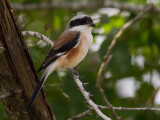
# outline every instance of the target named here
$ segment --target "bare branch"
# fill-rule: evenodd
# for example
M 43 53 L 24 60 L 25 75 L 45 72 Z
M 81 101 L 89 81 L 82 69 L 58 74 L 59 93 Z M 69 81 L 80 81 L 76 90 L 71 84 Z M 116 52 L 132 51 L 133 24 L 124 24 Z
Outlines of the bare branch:
M 112 106 L 112 104 L 110 104 L 110 103 L 106 97 L 105 96 L 103 89 L 100 87 L 101 83 L 101 78 L 100 80 L 103 70 L 104 72 L 104 69 L 106 65 L 107 63 L 108 65 L 108 63 L 112 57 L 112 55 L 109 55 L 109 57 L 106 61 L 102 63 L 102 65 L 99 70 L 98 72 L 98 76 L 97 81 L 98 82 L 97 86 L 96 86 L 102 97 L 106 105 L 108 105 L 109 109 L 110 108 L 113 115 L 116 120 L 120 120 L 121 119 L 116 113 Z
M 112 104 L 110 104 L 110 103 L 107 98 L 106 98 L 103 90 L 100 85 L 101 85 L 101 80 L 102 72 L 103 72 L 105 67 L 108 63 L 112 57 L 112 55 L 109 55 L 108 59 L 102 63 L 102 64 L 98 72 L 97 83 L 97 85 L 96 86 L 102 97 L 106 105 L 108 105 L 109 109 L 110 108 L 113 115 L 116 120 L 120 120 L 121 119 L 116 113 L 112 106 Z
M 90 110 L 92 109 L 89 109 L 77 115 L 73 116 L 67 120 L 74 120 L 80 118 L 82 118 L 84 116 L 90 115 L 92 110 L 94 109 Z
M 153 4 L 149 4 L 151 5 L 147 5 L 144 9 L 144 10 L 140 12 L 137 16 L 129 21 L 123 25 L 123 26 L 119 31 L 114 37 L 109 47 L 108 48 L 108 49 L 103 59 L 103 61 L 101 65 L 98 73 L 99 73 L 97 80 L 97 86 L 96 84 L 97 87 L 100 86 L 101 82 L 100 79 L 102 72 L 106 65 L 108 61 L 109 58 L 110 60 L 110 53 L 115 44 L 116 44 L 117 40 L 122 34 L 125 30 L 139 19 L 146 13 L 152 9 L 154 7 Z
M 86 101 L 97 114 L 98 116 L 105 120 L 111 120 L 111 119 L 102 113 L 98 107 L 98 105 L 93 102 L 90 98 L 90 96 L 89 92 L 88 92 L 84 89 L 83 84 L 79 79 L 79 77 L 77 73 L 74 69 L 69 69 L 69 71 L 71 71 L 73 78 L 76 84 L 83 95 L 86 100 Z
M 112 104 L 110 104 L 110 103 L 106 97 L 105 96 L 103 89 L 100 87 L 98 89 L 106 105 L 108 105 L 108 107 L 111 111 L 113 115 L 116 120 L 121 120 L 121 117 L 118 116 L 113 108 Z
M 99 69 L 97 78 L 97 82 L 96 86 L 100 93 L 104 101 L 108 106 L 111 110 L 114 117 L 118 120 L 120 120 L 120 116 L 119 118 L 118 116 L 114 110 L 112 104 L 110 104 L 110 103 L 107 98 L 106 98 L 102 88 L 101 87 L 101 81 L 102 83 L 101 79 L 102 73 L 104 70 L 106 66 L 110 60 L 112 56 L 111 57 L 110 53 L 112 49 L 116 43 L 118 38 L 121 36 L 124 31 L 125 30 L 140 18 L 147 12 L 153 8 L 153 7 L 152 3 L 151 5 L 146 6 L 143 11 L 138 14 L 137 16 L 125 24 L 123 26 L 119 31 L 114 37 L 114 38 L 111 43 L 106 53 Z
M 85 2 L 84 1 L 78 2 L 77 1 L 75 2 L 71 1 L 73 2 L 49 2 L 33 3 L 15 3 L 10 6 L 12 6 L 14 10 L 20 11 L 24 10 L 28 11 L 31 10 L 50 9 L 64 9 L 75 10 L 90 9 L 88 10 L 92 9 L 107 8 L 118 8 L 118 9 L 132 12 L 137 13 L 141 11 L 145 8 L 145 5 L 132 5 L 127 3 L 119 2 L 107 1 L 109 0 L 102 2 L 97 1 L 93 1 Z M 160 13 L 160 8 L 155 8 L 150 11 L 152 13 Z
M 105 62 L 104 59 L 99 69 L 97 78 L 97 82 L 96 86 L 97 88 L 100 87 L 102 80 L 101 82 L 101 77 L 104 70 L 104 69 L 109 62 L 112 57 L 112 55 L 109 55 L 108 59 L 105 59 Z
M 106 98 L 103 90 L 100 85 L 101 85 L 101 79 L 100 79 L 102 75 L 102 71 L 103 72 L 105 67 L 108 63 L 112 57 L 112 55 L 109 55 L 109 57 L 106 61 L 102 63 L 102 65 L 99 70 L 98 73 L 97 82 L 97 86 L 96 86 L 102 97 L 106 105 L 108 105 L 109 109 L 110 108 L 113 115 L 116 120 L 120 120 L 122 119 L 118 116 L 113 108 L 112 104 L 110 104 L 110 103 L 107 98 Z
M 46 44 L 51 46 L 52 48 L 54 46 L 54 42 L 52 40 L 45 36 L 37 32 L 29 31 L 24 31 L 22 32 L 23 36 L 29 36 L 38 38 L 46 43 Z
M 151 108 L 147 107 L 141 108 L 135 108 L 121 107 L 111 107 L 115 110 L 124 111 L 159 111 L 160 113 L 160 108 Z M 93 109 L 89 109 L 77 115 L 73 116 L 67 120 L 74 120 L 88 115 L 91 114 L 92 110 L 93 112 Z M 99 106 L 99 109 L 110 109 L 110 107 L 106 106 Z
M 152 108 L 148 107 L 140 108 L 135 108 L 121 107 L 113 107 L 114 110 L 129 111 L 160 111 L 160 108 Z M 99 106 L 100 109 L 111 109 L 109 107 L 103 106 Z

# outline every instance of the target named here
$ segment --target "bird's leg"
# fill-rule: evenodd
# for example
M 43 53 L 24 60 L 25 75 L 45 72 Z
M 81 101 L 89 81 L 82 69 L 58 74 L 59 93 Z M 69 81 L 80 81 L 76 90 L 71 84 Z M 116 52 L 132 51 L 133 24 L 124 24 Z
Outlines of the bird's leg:
M 76 71 L 77 67 L 75 67 L 74 69 L 73 67 L 74 73 L 74 74 L 78 76 L 79 77 L 80 77 L 79 73 Z
M 76 68 L 67 68 L 70 72 L 73 72 L 71 73 L 77 76 L 80 77 L 79 73 L 74 69 Z
M 77 66 L 73 68 L 76 72 L 77 70 Z
M 86 76 L 80 76 L 80 75 L 77 71 L 77 67 L 76 67 L 74 68 L 73 68 L 78 76 L 79 76 L 80 79 L 82 79 Z

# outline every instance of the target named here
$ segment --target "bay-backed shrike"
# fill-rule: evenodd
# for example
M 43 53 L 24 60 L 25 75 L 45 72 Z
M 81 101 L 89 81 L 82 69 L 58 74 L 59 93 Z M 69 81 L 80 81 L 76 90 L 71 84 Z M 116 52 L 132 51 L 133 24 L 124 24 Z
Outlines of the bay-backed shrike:
M 35 90 L 28 104 L 27 103 L 26 111 L 28 111 L 30 107 L 40 90 L 43 84 L 47 78 L 53 71 L 58 70 L 56 71 L 63 70 L 64 70 L 68 68 L 73 68 L 77 66 L 85 57 L 90 47 L 93 40 L 93 37 L 91 33 L 92 27 L 96 26 L 95 25 L 93 22 L 92 18 L 86 15 L 77 15 L 71 19 L 66 27 L 65 31 L 64 31 L 55 43 L 55 45 L 48 54 L 44 61 L 40 67 L 38 71 L 44 70 L 40 81 Z

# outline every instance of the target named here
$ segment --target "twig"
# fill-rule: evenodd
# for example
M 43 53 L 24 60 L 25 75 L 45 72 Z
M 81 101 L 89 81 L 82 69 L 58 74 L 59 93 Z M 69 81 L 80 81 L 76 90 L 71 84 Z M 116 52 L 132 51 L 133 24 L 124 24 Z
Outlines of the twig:
M 99 82 L 96 87 L 97 87 L 97 88 L 101 95 L 106 105 L 108 105 L 109 109 L 110 108 L 113 115 L 115 119 L 119 120 L 122 119 L 118 116 L 113 108 L 112 104 L 110 104 L 110 103 L 107 98 L 106 98 L 103 90 L 100 85 L 101 85 L 101 78 L 100 80 L 103 71 L 104 71 L 105 66 L 106 66 L 112 57 L 112 55 L 109 55 L 108 59 L 104 62 L 103 62 L 101 67 L 100 68 L 98 72 L 98 75 L 97 82 Z
M 121 120 L 121 117 L 118 116 L 113 108 L 112 104 L 110 104 L 110 103 L 106 97 L 105 96 L 103 89 L 100 87 L 98 89 L 105 103 L 111 111 L 113 115 L 113 117 L 117 120 Z
M 100 93 L 104 101 L 108 106 L 111 110 L 114 117 L 118 120 L 120 120 L 120 116 L 119 118 L 118 116 L 114 110 L 112 104 L 110 104 L 110 103 L 107 98 L 106 98 L 102 88 L 101 89 L 101 85 L 102 79 L 101 81 L 102 72 L 104 71 L 105 67 L 108 63 L 110 61 L 111 57 L 110 53 L 112 49 L 116 43 L 117 39 L 121 36 L 124 31 L 135 22 L 140 18 L 147 12 L 153 8 L 153 7 L 152 3 L 151 5 L 146 6 L 143 11 L 142 11 L 134 18 L 125 24 L 123 26 L 119 31 L 114 37 L 114 38 L 111 43 L 105 55 L 102 63 L 99 69 L 97 78 L 97 82 L 96 86 Z
M 96 1 L 92 1 L 86 2 L 82 1 L 76 2 L 78 1 L 74 2 L 75 1 L 69 2 L 48 2 L 32 3 L 15 3 L 10 5 L 12 6 L 14 10 L 20 11 L 24 10 L 28 11 L 32 10 L 53 9 L 64 9 L 75 10 L 90 9 L 88 10 L 92 9 L 107 8 L 116 8 L 121 10 L 121 11 L 123 10 L 131 12 L 138 13 L 144 9 L 145 7 L 145 5 L 135 5 L 135 4 L 133 5 L 121 2 L 110 1 L 106 0 L 108 1 L 105 1 L 100 4 L 99 5 L 99 0 L 98 2 Z M 153 9 L 149 12 L 154 13 L 160 13 L 160 8 L 159 9 L 158 7 Z
M 111 107 L 115 110 L 124 111 L 159 111 L 160 113 L 160 108 L 151 108 L 147 107 L 141 108 L 135 108 L 121 107 Z M 75 115 L 68 119 L 69 120 L 73 120 L 89 115 L 93 110 L 94 109 L 89 109 L 77 115 Z M 106 106 L 99 106 L 99 109 L 110 109 L 110 107 Z
M 104 69 L 109 62 L 112 57 L 112 55 L 109 55 L 107 58 L 109 59 L 104 59 L 99 69 L 97 78 L 97 82 L 96 86 L 97 88 L 100 87 L 102 80 L 101 82 L 101 77 L 104 70 Z
M 29 31 L 24 31 L 22 32 L 23 36 L 29 36 L 38 38 L 44 41 L 46 44 L 51 46 L 52 48 L 54 45 L 54 44 L 52 40 L 51 40 L 47 37 L 37 32 Z
M 83 95 L 86 100 L 86 101 L 91 107 L 92 108 L 94 109 L 98 116 L 105 120 L 111 120 L 111 119 L 102 113 L 98 107 L 98 105 L 93 102 L 90 98 L 89 96 L 90 96 L 89 92 L 87 92 L 84 88 L 82 83 L 79 79 L 79 77 L 77 73 L 74 69 L 69 69 L 69 71 L 71 71 L 73 78 L 76 84 Z
M 152 108 L 148 107 L 140 108 L 135 108 L 121 107 L 113 107 L 114 110 L 119 110 L 123 111 L 121 110 L 126 111 L 159 111 L 160 113 L 160 108 Z M 103 106 L 99 106 L 100 109 L 111 109 L 109 107 Z
M 108 49 L 105 55 L 102 63 L 99 70 L 98 74 L 101 74 L 99 75 L 98 76 L 97 81 L 97 85 L 95 86 L 100 86 L 101 82 L 100 78 L 102 73 L 101 71 L 103 71 L 103 68 L 104 70 L 106 64 L 108 61 L 109 58 L 110 60 L 110 53 L 115 44 L 116 44 L 117 40 L 122 34 L 126 29 L 139 19 L 146 13 L 154 7 L 153 4 L 149 4 L 151 5 L 146 6 L 143 11 L 142 11 L 134 18 L 129 21 L 123 25 L 123 26 L 119 31 L 114 37 L 109 47 L 108 48 Z
M 80 118 L 82 118 L 84 116 L 90 115 L 92 110 L 94 109 L 90 110 L 92 109 L 89 109 L 77 115 L 73 116 L 67 120 L 74 120 Z

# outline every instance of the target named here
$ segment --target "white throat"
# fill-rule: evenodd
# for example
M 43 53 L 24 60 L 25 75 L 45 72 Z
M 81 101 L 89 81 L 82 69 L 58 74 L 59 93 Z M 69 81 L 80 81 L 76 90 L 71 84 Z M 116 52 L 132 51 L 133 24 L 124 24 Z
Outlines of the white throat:
M 91 34 L 92 27 L 90 27 L 86 25 L 82 25 L 80 26 L 76 26 L 72 28 L 68 29 L 72 31 L 77 31 L 87 34 Z
M 80 25 L 82 26 L 77 26 L 69 29 L 67 30 L 75 31 L 79 31 L 80 33 L 85 35 L 86 38 L 84 39 L 85 43 L 85 45 L 87 45 L 86 49 L 87 48 L 88 50 L 91 45 L 93 41 L 93 37 L 91 33 L 92 27 L 90 27 L 86 25 Z M 81 39 L 82 41 L 83 39 L 84 38 Z M 82 37 L 83 35 L 80 36 Z M 87 43 L 89 44 L 86 44 Z

